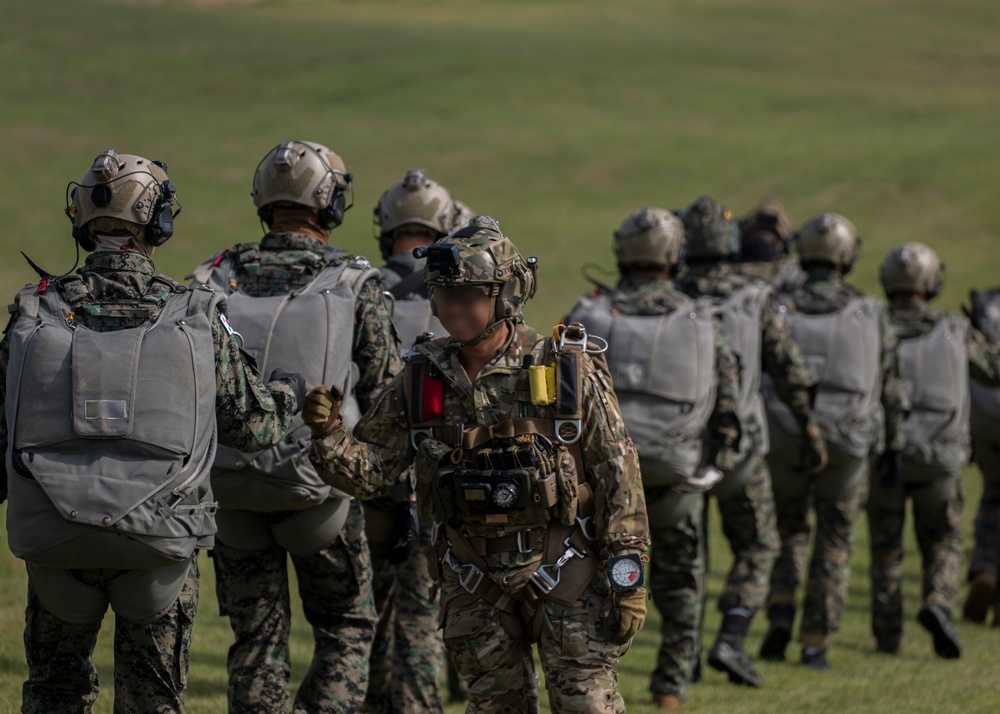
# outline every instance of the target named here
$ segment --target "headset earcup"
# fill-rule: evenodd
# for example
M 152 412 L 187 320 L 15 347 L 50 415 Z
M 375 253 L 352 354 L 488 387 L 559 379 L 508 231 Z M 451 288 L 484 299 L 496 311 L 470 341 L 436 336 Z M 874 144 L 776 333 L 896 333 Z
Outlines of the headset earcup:
M 96 244 L 86 229 L 74 227 L 72 230 L 72 234 L 74 239 L 85 252 L 92 252 L 96 249 Z
M 257 215 L 269 228 L 273 223 L 273 211 L 269 205 L 265 206 L 262 206 L 257 209 Z
M 322 228 L 329 230 L 337 227 L 342 224 L 346 207 L 346 198 L 342 189 L 337 187 L 329 204 L 318 211 L 317 219 Z
M 154 208 L 153 217 L 146 229 L 146 241 L 151 245 L 155 247 L 163 245 L 173 234 L 174 229 L 172 208 L 169 203 L 164 201 L 159 201 Z

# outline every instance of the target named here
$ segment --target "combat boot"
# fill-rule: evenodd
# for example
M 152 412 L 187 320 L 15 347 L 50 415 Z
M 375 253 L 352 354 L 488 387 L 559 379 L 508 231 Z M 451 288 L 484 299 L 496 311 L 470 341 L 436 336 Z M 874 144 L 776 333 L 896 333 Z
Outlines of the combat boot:
M 963 609 L 963 615 L 966 620 L 979 623 L 985 622 L 989 610 L 993 603 L 997 593 L 997 574 L 993 572 L 981 572 L 973 579 Z
M 823 672 L 831 670 L 830 666 L 827 659 L 827 648 L 807 647 L 802 650 L 802 663 L 811 669 Z
M 708 656 L 708 664 L 718 671 L 726 673 L 731 683 L 756 687 L 762 686 L 762 678 L 752 665 L 744 649 L 744 641 L 750 622 L 749 614 L 742 612 L 730 612 L 725 615 L 719 634 Z
M 935 653 L 939 656 L 946 659 L 958 659 L 961 653 L 960 644 L 953 626 L 951 615 L 941 606 L 934 604 L 925 604 L 918 613 L 918 622 L 932 634 Z
M 760 652 L 761 659 L 772 661 L 784 661 L 786 648 L 791 639 L 795 613 L 794 605 L 773 605 L 769 610 L 770 627 L 761 645 Z
M 652 703 L 655 708 L 663 710 L 674 709 L 681 707 L 683 702 L 678 696 L 670 694 L 657 693 L 653 692 Z

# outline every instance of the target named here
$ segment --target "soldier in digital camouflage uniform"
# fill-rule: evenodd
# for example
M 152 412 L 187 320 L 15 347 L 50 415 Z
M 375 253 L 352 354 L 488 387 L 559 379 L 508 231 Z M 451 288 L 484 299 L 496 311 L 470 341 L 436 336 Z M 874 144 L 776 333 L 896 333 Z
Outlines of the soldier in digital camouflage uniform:
M 921 243 L 907 243 L 891 251 L 881 265 L 880 278 L 889 301 L 890 316 L 898 337 L 911 410 L 905 424 L 905 447 L 902 453 L 888 455 L 900 463 L 872 479 L 868 507 L 872 555 L 872 625 L 878 651 L 895 655 L 903 644 L 902 591 L 903 532 L 907 499 L 912 501 L 914 527 L 923 562 L 923 603 L 917 619 L 932 635 L 935 654 L 948 660 L 960 657 L 961 647 L 951 621 L 957 599 L 963 555 L 961 521 L 964 497 L 960 473 L 970 454 L 970 377 L 985 387 L 1000 387 L 1000 351 L 963 317 L 930 307 L 928 303 L 940 292 L 944 267 L 934 251 Z
M 408 483 L 393 497 L 381 497 L 365 502 L 366 524 L 373 561 L 375 603 L 379 616 L 370 661 L 371 668 L 365 710 L 373 712 L 434 712 L 442 710 L 439 683 L 445 652 L 439 632 L 440 613 L 437 584 L 430 577 L 425 547 L 430 543 L 430 521 L 418 522 L 415 497 Z M 413 249 L 427 246 L 468 222 L 468 209 L 453 199 L 445 187 L 427 177 L 423 169 L 410 169 L 402 181 L 392 186 L 380 198 L 374 210 L 380 251 L 386 263 L 381 269 L 383 287 L 391 297 L 393 318 L 404 356 L 417 336 L 429 332 L 441 336 L 445 332 L 432 313 L 427 286 L 422 279 L 426 259 L 413 256 Z
M 441 573 L 445 644 L 470 687 L 469 712 L 538 712 L 537 683 L 530 642 L 536 641 L 552 708 L 556 712 L 624 712 L 614 667 L 646 617 L 641 555 L 648 545 L 648 527 L 636 453 L 625 429 L 604 362 L 578 326 L 557 329 L 558 338 L 543 336 L 521 323 L 521 306 L 534 292 L 536 263 L 523 258 L 491 219 L 479 216 L 472 224 L 428 248 L 426 277 L 437 316 L 451 336 L 418 343 L 406 366 L 351 435 L 339 419 L 339 391 L 316 388 L 307 399 L 316 460 L 325 479 L 362 497 L 376 495 L 403 477 L 414 462 L 421 515 L 435 520 L 435 561 Z
M 290 608 L 287 560 L 295 567 L 304 613 L 313 630 L 313 660 L 292 704 L 294 712 L 352 712 L 360 710 L 367 688 L 368 662 L 376 619 L 372 593 L 372 570 L 361 503 L 342 494 L 330 493 L 308 464 L 309 433 L 299 422 L 288 455 L 269 457 L 219 451 L 211 480 L 220 502 L 218 540 L 214 554 L 221 614 L 228 616 L 235 638 L 228 655 L 230 712 L 274 712 L 288 709 Z M 244 322 L 244 340 L 269 363 L 277 353 L 306 375 L 311 387 L 330 379 L 346 389 L 355 407 L 347 418 L 354 420 L 372 405 L 375 393 L 401 368 L 399 348 L 377 273 L 365 260 L 328 246 L 331 231 L 342 223 L 352 180 L 339 156 L 323 145 L 289 140 L 269 151 L 254 176 L 253 199 L 268 230 L 259 243 L 240 244 L 214 257 L 195 271 L 195 281 L 211 285 L 228 296 L 231 312 Z M 277 487 L 250 501 L 250 488 L 273 479 Z M 299 500 L 298 488 L 318 485 L 325 489 Z
M 626 424 L 637 445 L 651 527 L 652 551 L 650 574 L 652 596 L 662 617 L 660 650 L 650 686 L 654 707 L 667 710 L 680 706 L 692 682 L 698 657 L 699 628 L 704 604 L 705 560 L 702 523 L 704 492 L 733 468 L 733 452 L 740 439 L 740 424 L 736 410 L 741 385 L 737 359 L 721 332 L 721 323 L 708 306 L 699 323 L 705 326 L 710 355 L 700 352 L 699 339 L 690 339 L 689 325 L 699 306 L 674 286 L 670 278 L 680 269 L 685 239 L 681 221 L 665 209 L 643 208 L 627 216 L 613 236 L 620 279 L 615 288 L 601 287 L 579 299 L 566 322 L 579 322 L 609 342 L 607 357 Z M 698 470 L 689 478 L 681 478 L 667 458 L 659 458 L 661 435 L 650 436 L 647 421 L 653 421 L 653 432 L 661 432 L 668 422 L 672 429 L 681 430 L 668 402 L 649 413 L 649 399 L 659 397 L 681 402 L 680 388 L 692 381 L 684 368 L 708 362 L 710 357 L 715 368 L 708 375 L 712 386 L 703 393 L 704 404 L 692 403 L 688 413 L 701 414 L 684 433 L 705 444 Z M 660 383 L 644 383 L 640 375 L 658 373 Z M 643 335 L 657 337 L 642 345 Z
M 971 385 L 971 433 L 973 444 L 973 454 L 983 476 L 983 490 L 974 521 L 974 547 L 968 568 L 969 591 L 963 607 L 963 616 L 970 621 L 980 623 L 985 622 L 989 611 L 993 610 L 993 627 L 1000 627 L 1000 590 L 997 585 L 1000 572 L 1000 389 L 983 385 L 973 375 Z M 974 327 L 983 333 L 993 349 L 1000 344 L 1000 287 L 982 291 L 970 290 L 970 307 L 965 310 Z
M 744 650 L 744 642 L 752 617 L 764 605 L 771 571 L 780 550 L 771 480 L 764 457 L 768 447 L 767 426 L 759 387 L 763 374 L 793 414 L 804 436 L 799 447 L 803 470 L 813 474 L 823 471 L 827 460 L 826 448 L 811 408 L 811 390 L 814 385 L 787 321 L 773 306 L 770 289 L 758 281 L 750 281 L 738 274 L 733 263 L 740 245 L 739 228 L 730 211 L 712 198 L 701 197 L 682 213 L 686 236 L 688 270 L 679 281 L 680 289 L 693 298 L 709 298 L 721 314 L 723 330 L 738 357 L 742 370 L 742 392 L 738 401 L 743 437 L 731 473 L 708 493 L 716 496 L 724 532 L 735 557 L 718 604 L 724 620 L 708 658 L 710 666 L 727 674 L 732 683 L 760 686 L 763 681 Z
M 796 260 L 789 254 L 795 235 L 795 224 L 778 199 L 769 197 L 761 200 L 758 206 L 740 220 L 740 247 L 739 256 L 733 267 L 740 274 L 748 278 L 760 280 L 773 286 L 778 290 L 787 290 L 804 282 L 805 274 Z
M 106 150 L 72 190 L 71 216 L 76 242 L 92 253 L 78 274 L 47 277 L 20 292 L 0 346 L 0 386 L 8 409 L 0 417 L 0 442 L 7 453 L 0 502 L 10 493 L 7 522 L 10 547 L 28 560 L 28 596 L 24 640 L 29 676 L 23 687 L 22 712 L 90 711 L 101 687 L 91 657 L 108 603 L 115 611 L 114 712 L 182 712 L 193 623 L 198 603 L 197 547 L 211 547 L 213 530 L 204 453 L 180 447 L 202 471 L 180 466 L 182 485 L 171 479 L 160 485 L 173 423 L 204 431 L 203 451 L 211 450 L 217 428 L 218 442 L 242 449 L 263 449 L 277 442 L 288 428 L 305 391 L 299 376 L 280 372 L 269 384 L 262 383 L 225 320 L 225 304 L 206 291 L 189 291 L 154 271 L 152 252 L 172 235 L 176 196 L 163 164 Z M 55 351 L 50 340 L 40 356 L 37 337 L 26 343 L 23 329 L 45 321 L 45 305 L 59 304 L 57 320 L 44 332 L 81 356 L 72 369 L 93 382 L 65 380 L 65 393 L 59 387 L 59 366 L 45 372 Z M 62 433 L 77 388 L 88 394 L 87 417 L 102 415 L 77 429 L 106 431 L 131 412 L 130 434 L 96 440 L 76 434 L 69 452 L 44 442 L 74 437 Z M 198 403 L 208 407 L 196 425 L 183 393 L 193 356 L 204 371 L 194 376 Z M 115 390 L 122 377 L 115 359 L 124 352 L 130 363 L 138 351 L 138 385 Z M 82 480 L 78 470 L 62 482 L 59 473 L 77 463 L 79 454 L 102 473 L 88 477 L 84 492 L 72 487 Z M 59 503 L 72 503 L 80 512 L 62 513 L 40 495 L 35 482 L 45 483 Z M 72 522 L 88 520 L 87 511 L 117 512 L 129 517 L 106 517 L 102 525 Z M 175 557 L 173 564 L 154 564 L 144 542 Z M 92 346 L 132 339 L 132 346 L 94 352 Z M 42 526 L 57 542 L 46 550 L 30 549 L 47 541 Z M 49 384 L 44 393 L 19 394 L 40 382 Z M 48 438 L 26 436 L 39 421 Z M 138 503 L 118 501 L 133 498 L 136 487 L 148 495 Z M 51 567 L 61 552 L 73 566 Z M 116 559 L 133 561 L 140 569 L 122 568 Z M 142 350 L 132 336 L 143 327 Z M 168 393 L 156 388 L 166 378 L 172 386 Z M 137 449 L 129 437 L 143 441 Z M 129 464 L 122 473 L 115 463 Z
M 765 385 L 771 445 L 767 460 L 771 470 L 781 550 L 771 576 L 768 600 L 770 625 L 760 649 L 761 658 L 783 661 L 795 618 L 796 591 L 806 572 L 810 534 L 809 513 L 815 511 L 816 533 L 808 570 L 799 640 L 805 666 L 821 671 L 830 669 L 827 654 L 831 636 L 839 629 L 846 604 L 855 521 L 866 490 L 867 459 L 870 453 L 899 452 L 903 445 L 903 422 L 909 406 L 901 382 L 897 339 L 883 302 L 865 297 L 843 281 L 855 261 L 860 241 L 853 224 L 838 214 L 826 213 L 815 217 L 802 226 L 796 241 L 800 262 L 808 277 L 801 286 L 776 295 L 776 304 L 784 311 L 809 369 L 818 381 L 813 409 L 828 448 L 829 464 L 823 472 L 815 476 L 803 473 L 794 447 L 802 431 L 789 411 Z

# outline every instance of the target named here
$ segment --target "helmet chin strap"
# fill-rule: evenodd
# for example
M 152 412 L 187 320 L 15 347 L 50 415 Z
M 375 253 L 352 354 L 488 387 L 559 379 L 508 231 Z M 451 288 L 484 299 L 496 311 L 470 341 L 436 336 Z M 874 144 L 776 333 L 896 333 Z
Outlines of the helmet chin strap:
M 457 352 L 467 346 L 474 346 L 479 344 L 490 336 L 503 324 L 514 319 L 509 317 L 504 317 L 490 325 L 476 336 L 463 342 L 453 341 L 446 346 L 449 352 Z

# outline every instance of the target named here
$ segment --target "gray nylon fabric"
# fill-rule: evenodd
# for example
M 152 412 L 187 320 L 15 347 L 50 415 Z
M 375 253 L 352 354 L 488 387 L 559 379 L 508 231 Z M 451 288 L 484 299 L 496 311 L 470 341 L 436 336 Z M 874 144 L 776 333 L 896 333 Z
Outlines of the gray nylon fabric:
M 432 313 L 430 300 L 421 298 L 395 300 L 392 304 L 392 319 L 400 340 L 400 344 L 404 355 L 408 353 L 417 336 L 430 332 L 436 337 L 442 337 L 448 334 L 439 321 Z
M 759 283 L 749 283 L 734 292 L 718 304 L 717 309 L 722 321 L 722 331 L 734 352 L 739 356 L 741 369 L 740 396 L 738 411 L 742 434 L 735 458 L 736 464 L 753 456 L 767 454 L 770 442 L 761 389 L 762 316 L 771 290 L 767 285 Z
M 236 257 L 229 257 L 209 273 L 200 271 L 195 274 L 196 281 L 203 282 L 227 297 L 229 322 L 242 338 L 244 349 L 257 360 L 265 376 L 277 368 L 302 374 L 308 388 L 320 385 L 339 385 L 345 396 L 341 413 L 349 426 L 355 424 L 361 415 L 352 391 L 358 377 L 358 369 L 352 358 L 355 302 L 363 283 L 379 274 L 364 261 L 334 260 L 306 286 L 289 294 L 270 297 L 254 297 L 238 291 L 229 294 L 230 276 Z M 346 518 L 346 495 L 324 483 L 309 460 L 311 435 L 297 414 L 291 428 L 280 444 L 262 452 L 246 453 L 224 446 L 219 447 L 212 475 L 212 485 L 221 508 L 262 512 L 310 508 L 331 498 L 345 501 L 337 516 Z M 343 255 L 331 250 L 330 256 Z
M 971 443 L 969 422 L 970 410 L 970 395 L 966 339 L 969 326 L 968 321 L 953 314 L 942 318 L 926 335 L 900 339 L 900 354 L 903 372 L 912 407 L 905 424 L 904 473 L 908 481 L 918 481 L 958 474 L 970 457 Z
M 47 610 L 63 621 L 81 625 L 101 621 L 109 605 L 116 615 L 127 621 L 139 624 L 152 622 L 167 612 L 176 600 L 182 588 L 190 566 L 189 560 L 183 560 L 173 564 L 156 568 L 125 571 L 110 580 L 106 589 L 93 588 L 77 580 L 70 569 L 47 567 L 28 562 L 27 567 L 32 585 Z
M 49 567 L 98 568 L 156 568 L 190 558 L 196 547 L 210 547 L 215 531 L 208 475 L 216 447 L 216 373 L 211 322 L 219 298 L 208 290 L 182 290 L 169 297 L 156 322 L 137 328 L 98 333 L 74 325 L 64 318 L 73 311 L 57 289 L 38 296 L 33 285 L 21 292 L 21 317 L 13 328 L 7 379 L 6 415 L 11 429 L 7 457 L 11 499 L 7 519 L 9 545 L 16 556 Z M 110 410 L 87 410 L 87 402 L 125 404 Z
M 882 428 L 879 304 L 874 298 L 858 297 L 853 299 L 840 311 L 820 314 L 808 314 L 783 308 L 807 366 L 818 383 L 814 408 L 816 418 L 828 443 L 854 457 L 866 457 L 873 446 L 880 447 Z M 773 449 L 797 448 L 801 443 L 801 429 L 791 411 L 779 398 L 772 383 L 765 375 L 762 383 Z
M 689 300 L 668 315 L 641 316 L 613 313 L 610 293 L 601 293 L 595 297 L 582 299 L 568 320 L 583 323 L 590 334 L 603 337 L 609 343 L 606 356 L 624 419 L 638 450 L 644 486 L 679 485 L 692 478 L 703 461 L 703 434 L 714 407 L 716 386 L 713 323 L 713 307 L 708 300 Z

